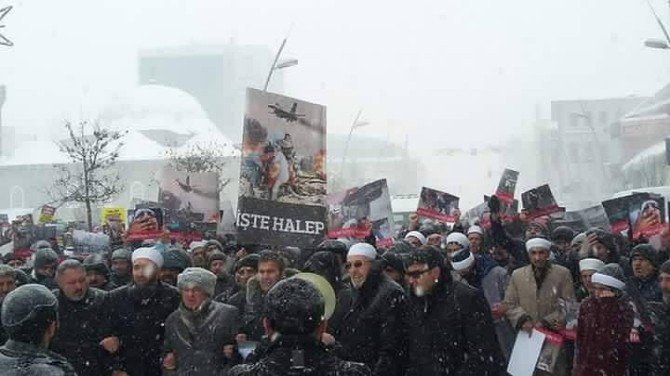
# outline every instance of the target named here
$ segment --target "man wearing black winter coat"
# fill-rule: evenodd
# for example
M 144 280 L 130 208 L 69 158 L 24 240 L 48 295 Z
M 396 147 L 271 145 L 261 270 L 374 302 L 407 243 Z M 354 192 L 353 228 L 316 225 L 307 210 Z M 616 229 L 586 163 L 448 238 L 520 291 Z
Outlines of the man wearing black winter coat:
M 381 263 L 375 260 L 377 253 L 372 245 L 365 243 L 358 243 L 351 247 L 347 256 L 346 266 L 350 280 L 338 295 L 336 310 L 330 322 L 330 336 L 325 335 L 325 343 L 336 341 L 334 345 L 336 355 L 341 359 L 363 363 L 369 366 L 374 375 L 392 376 L 401 374 L 402 356 L 404 352 L 404 329 L 401 323 L 405 294 L 401 287 L 382 272 Z
M 158 281 L 159 271 L 163 263 L 163 258 L 160 252 L 154 248 L 139 248 L 133 252 L 132 258 L 133 268 L 133 282 L 110 292 L 110 305 L 113 332 L 120 338 L 119 358 L 120 362 L 115 367 L 115 371 L 123 371 L 130 376 L 160 376 L 162 350 L 165 333 L 165 323 L 168 316 L 178 308 L 180 300 L 180 295 L 177 288 Z
M 476 290 L 466 285 L 451 279 L 450 271 L 445 268 L 443 259 L 439 251 L 432 247 L 423 247 L 412 252 L 409 257 L 406 275 L 411 292 L 404 321 L 408 337 L 408 353 L 405 376 L 454 375 L 475 375 L 480 376 L 505 375 L 504 361 L 497 341 L 491 313 L 484 296 Z
M 66 260 L 57 267 L 56 278 L 59 288 L 53 292 L 58 301 L 59 325 L 59 332 L 53 340 L 51 346 L 53 351 L 66 357 L 72 365 L 79 376 L 98 376 L 110 374 L 112 357 L 110 353 L 115 353 L 118 347 L 118 339 L 111 336 L 111 327 L 108 315 L 107 296 L 104 291 L 89 287 L 86 274 L 85 266 L 76 260 Z

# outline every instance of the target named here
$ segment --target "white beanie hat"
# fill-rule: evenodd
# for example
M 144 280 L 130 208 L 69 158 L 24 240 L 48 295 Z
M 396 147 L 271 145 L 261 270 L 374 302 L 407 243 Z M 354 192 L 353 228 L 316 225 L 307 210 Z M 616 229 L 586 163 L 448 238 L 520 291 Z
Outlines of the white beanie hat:
M 421 232 L 417 231 L 411 231 L 405 235 L 404 240 L 406 240 L 410 237 L 414 237 L 418 239 L 422 245 L 425 245 L 427 240 L 426 238 Z
M 207 242 L 201 241 L 192 241 L 189 245 L 189 252 L 192 252 L 194 249 L 199 248 L 205 247 L 206 243 Z
M 350 247 L 348 252 L 347 257 L 356 256 L 363 256 L 373 260 L 377 257 L 377 252 L 373 246 L 367 243 L 356 243 Z
M 455 243 L 459 244 L 462 248 L 468 248 L 469 246 L 469 240 L 468 240 L 466 235 L 462 233 L 458 232 L 453 232 L 448 235 L 446 240 L 446 244 Z
M 134 264 L 136 260 L 141 259 L 146 259 L 153 262 L 158 268 L 162 268 L 164 261 L 162 254 L 156 248 L 150 247 L 142 247 L 144 248 L 139 248 L 134 251 L 132 255 L 132 263 Z
M 209 270 L 197 267 L 189 267 L 177 276 L 177 286 L 180 290 L 193 285 L 203 290 L 209 297 L 213 297 L 215 293 L 215 287 L 217 280 L 217 276 Z
M 467 235 L 473 234 L 474 233 L 476 234 L 483 235 L 484 233 L 481 227 L 477 225 L 473 225 L 468 228 Z
M 595 284 L 599 284 L 605 286 L 624 291 L 626 287 L 626 283 L 622 281 L 625 277 L 622 268 L 617 264 L 612 263 L 606 265 L 598 272 L 594 274 L 591 278 L 591 282 Z
M 586 258 L 579 261 L 579 268 L 580 272 L 583 271 L 594 271 L 598 272 L 602 270 L 602 269 L 605 265 L 605 263 L 599 259 L 593 258 Z
M 527 253 L 528 251 L 529 253 L 532 248 L 541 248 L 543 249 L 550 250 L 552 245 L 552 242 L 544 238 L 539 237 L 535 237 L 530 239 L 525 243 Z

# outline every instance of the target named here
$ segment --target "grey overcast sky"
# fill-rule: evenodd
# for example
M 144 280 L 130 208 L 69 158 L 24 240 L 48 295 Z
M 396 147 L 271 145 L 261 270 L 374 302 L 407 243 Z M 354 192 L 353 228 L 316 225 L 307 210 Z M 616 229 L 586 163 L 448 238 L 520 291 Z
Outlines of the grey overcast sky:
M 12 96 L 6 117 L 24 124 L 51 124 L 108 91 L 133 84 L 136 79 L 136 57 L 138 48 L 228 42 L 232 38 L 239 44 L 261 44 L 275 50 L 293 23 L 285 55 L 300 59 L 300 64 L 285 72 L 285 94 L 328 105 L 330 132 L 345 133 L 359 108 L 371 125 L 360 130 L 360 134 L 385 136 L 401 143 L 407 134 L 413 149 L 498 142 L 507 135 L 526 132 L 538 103 L 547 117 L 551 99 L 576 99 L 639 95 L 650 95 L 670 81 L 670 51 L 651 50 L 642 46 L 645 38 L 662 36 L 644 0 L 448 0 L 386 1 L 248 0 L 0 0 L 0 7 L 13 4 L 14 10 L 5 18 L 2 33 L 14 41 L 14 48 L 0 48 L 0 82 L 11 87 Z M 663 19 L 670 21 L 666 1 L 651 0 Z

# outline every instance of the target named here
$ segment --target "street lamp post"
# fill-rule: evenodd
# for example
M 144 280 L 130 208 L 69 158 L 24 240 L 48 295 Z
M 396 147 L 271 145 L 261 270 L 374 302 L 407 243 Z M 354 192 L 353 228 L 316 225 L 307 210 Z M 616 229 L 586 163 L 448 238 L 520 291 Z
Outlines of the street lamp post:
M 289 67 L 299 64 L 297 59 L 289 59 L 278 63 L 279 58 L 284 48 L 287 41 L 287 36 L 282 42 L 273 61 L 273 63 L 269 71 L 264 87 L 264 92 L 266 92 L 272 75 L 275 70 L 283 69 Z
M 350 131 L 346 140 L 344 152 L 342 157 L 340 173 L 339 179 L 340 183 L 344 175 L 345 163 L 351 139 L 352 139 L 352 135 L 355 129 L 370 124 L 366 121 L 359 121 L 362 113 L 362 109 L 358 111 L 358 112 L 350 128 Z
M 670 49 L 670 35 L 667 30 L 665 26 L 649 1 L 649 0 L 646 1 L 652 13 L 663 33 L 665 39 L 650 38 L 645 40 L 644 44 L 646 47 L 658 49 Z M 668 2 L 670 6 L 670 1 L 668 1 Z

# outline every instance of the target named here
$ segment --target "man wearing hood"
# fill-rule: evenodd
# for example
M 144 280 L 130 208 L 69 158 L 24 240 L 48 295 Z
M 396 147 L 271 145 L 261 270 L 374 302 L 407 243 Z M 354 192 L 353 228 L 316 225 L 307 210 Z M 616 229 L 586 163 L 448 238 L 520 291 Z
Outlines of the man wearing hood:
M 116 287 L 109 279 L 109 270 L 107 266 L 106 261 L 101 254 L 91 254 L 84 259 L 83 265 L 85 266 L 88 283 L 91 287 L 103 290 L 104 291 L 111 291 Z
M 634 275 L 630 278 L 630 282 L 642 298 L 649 302 L 662 302 L 662 293 L 658 281 L 658 268 L 657 253 L 649 244 L 641 244 L 634 247 L 631 253 L 630 258 L 631 265 Z
M 401 287 L 382 273 L 381 265 L 377 260 L 377 251 L 372 245 L 365 243 L 357 243 L 350 247 L 345 267 L 349 274 L 346 286 L 338 295 L 336 309 L 332 319 L 332 332 L 323 339 L 327 345 L 333 345 L 335 341 L 336 354 L 343 359 L 363 363 L 369 366 L 374 375 L 382 375 L 386 376 L 399 375 L 401 366 L 400 358 L 403 351 L 403 337 L 404 329 L 401 323 L 403 306 L 405 302 L 405 295 Z
M 41 248 L 35 252 L 34 257 L 33 269 L 29 273 L 29 283 L 41 284 L 51 290 L 57 287 L 54 278 L 56 268 L 58 264 L 58 256 L 54 251 L 49 248 Z
M 243 312 L 243 332 L 247 335 L 250 340 L 259 341 L 263 338 L 262 315 L 262 310 L 267 292 L 278 282 L 283 279 L 286 267 L 284 260 L 277 252 L 269 250 L 264 250 L 259 253 L 258 269 L 257 274 L 248 281 L 247 286 L 245 306 Z
M 58 309 L 60 320 L 58 333 L 52 342 L 51 349 L 67 358 L 74 368 L 79 376 L 99 376 L 111 373 L 111 354 L 116 353 L 119 346 L 119 339 L 112 336 L 111 326 L 108 317 L 108 306 L 107 296 L 104 291 L 89 287 L 85 266 L 76 260 L 66 260 L 57 267 L 56 278 L 59 288 L 53 292 L 59 302 Z
M 238 309 L 242 315 L 246 302 L 246 290 L 248 281 L 255 275 L 257 274 L 258 268 L 259 255 L 255 254 L 251 254 L 242 258 L 235 263 L 234 271 L 235 285 L 230 291 L 227 291 L 215 297 L 216 301 L 232 305 Z
M 504 299 L 505 291 L 509 282 L 509 275 L 505 269 L 501 267 L 487 255 L 483 254 L 474 255 L 467 248 L 455 253 L 451 259 L 451 265 L 454 271 L 459 274 L 468 285 L 483 292 L 493 316 L 495 329 L 502 353 L 507 360 L 510 357 L 515 338 L 515 334 L 511 326 L 505 316 L 505 309 L 502 303 Z
M 139 248 L 134 251 L 132 256 L 133 270 L 133 280 L 131 284 L 120 287 L 110 293 L 111 320 L 114 334 L 120 338 L 121 344 L 119 352 L 120 358 L 120 364 L 116 365 L 115 370 L 124 372 L 132 375 L 161 376 L 161 359 L 164 336 L 165 320 L 179 306 L 180 296 L 179 291 L 174 287 L 159 281 L 159 273 L 164 261 L 160 252 L 154 248 Z
M 406 275 L 410 291 L 406 313 L 403 321 L 408 334 L 408 356 L 405 376 L 456 375 L 504 375 L 504 363 L 496 337 L 490 309 L 483 295 L 476 290 L 464 284 L 452 280 L 451 275 L 440 252 L 432 247 L 423 247 L 410 252 Z
M 531 264 L 514 271 L 506 291 L 504 303 L 507 309 L 506 314 L 512 325 L 518 331 L 522 330 L 530 334 L 534 328 L 543 328 L 551 330 L 557 330 L 565 326 L 565 315 L 560 305 L 559 299 L 570 302 L 575 301 L 574 289 L 571 274 L 567 268 L 553 264 L 549 259 L 552 243 L 543 237 L 530 238 L 526 243 L 526 248 L 530 258 Z M 560 375 L 566 374 L 568 366 L 565 354 L 561 354 L 553 374 Z
M 52 293 L 42 285 L 30 284 L 19 287 L 8 294 L 5 298 L 2 305 L 2 326 L 10 338 L 0 349 L 0 369 L 5 376 L 42 375 L 67 376 L 75 376 L 76 372 L 64 357 L 49 350 L 49 346 L 58 329 L 58 302 Z
M 229 373 L 230 376 L 268 376 L 291 375 L 318 375 L 363 376 L 371 375 L 369 368 L 362 364 L 343 361 L 337 358 L 323 347 L 320 341 L 328 325 L 325 317 L 325 301 L 320 291 L 308 282 L 298 278 L 290 278 L 276 284 L 268 293 L 263 316 L 263 325 L 267 337 L 272 340 L 263 358 L 253 364 L 235 366 Z
M 208 270 L 217 276 L 214 297 L 218 296 L 223 293 L 234 288 L 235 282 L 233 278 L 226 271 L 230 269 L 227 264 L 232 261 L 223 253 L 215 249 L 209 256 L 208 261 Z
M 234 362 L 234 348 L 235 336 L 238 332 L 240 323 L 239 311 L 233 306 L 213 301 L 212 297 L 214 293 L 217 277 L 211 272 L 202 268 L 192 267 L 184 270 L 178 277 L 177 285 L 181 293 L 181 302 L 178 309 L 169 316 L 166 321 L 166 329 L 163 365 L 166 370 L 176 370 L 178 375 L 219 375 L 224 374 Z
M 132 267 L 131 258 L 132 252 L 129 250 L 124 248 L 120 248 L 113 251 L 111 257 L 111 275 L 110 280 L 114 287 L 114 288 L 122 286 L 130 283 L 132 279 Z

